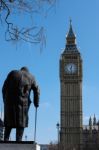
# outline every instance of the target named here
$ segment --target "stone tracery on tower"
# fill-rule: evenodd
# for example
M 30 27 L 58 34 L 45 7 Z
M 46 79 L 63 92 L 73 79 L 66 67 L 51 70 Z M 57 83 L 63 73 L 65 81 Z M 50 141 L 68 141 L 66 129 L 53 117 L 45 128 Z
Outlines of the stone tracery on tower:
M 92 117 L 89 118 L 89 125 L 83 125 L 82 120 L 83 120 L 82 101 L 82 78 L 83 74 L 82 65 L 82 60 L 81 55 L 77 47 L 76 40 L 76 36 L 73 30 L 72 24 L 70 20 L 70 23 L 69 30 L 66 37 L 66 45 L 64 50 L 60 58 L 60 99 L 61 103 L 60 112 L 60 150 L 99 150 L 99 121 L 97 121 L 95 114 L 92 120 Z
M 76 37 L 73 31 L 72 25 L 70 21 L 70 25 L 69 30 L 67 34 L 66 41 L 66 46 L 63 53 L 62 53 L 60 61 L 60 77 L 61 95 L 61 113 L 60 111 L 61 117 L 61 125 L 60 123 L 61 128 L 60 135 L 60 139 L 61 149 L 64 150 L 70 150 L 74 149 L 78 150 L 82 150 L 82 60 L 79 52 L 77 48 L 76 41 Z

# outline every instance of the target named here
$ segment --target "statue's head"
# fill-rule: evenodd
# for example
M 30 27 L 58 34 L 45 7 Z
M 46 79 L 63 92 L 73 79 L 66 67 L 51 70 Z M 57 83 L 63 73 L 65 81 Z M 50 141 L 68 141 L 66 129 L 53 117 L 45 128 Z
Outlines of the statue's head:
M 29 72 L 29 69 L 25 66 L 23 67 L 19 70 Z

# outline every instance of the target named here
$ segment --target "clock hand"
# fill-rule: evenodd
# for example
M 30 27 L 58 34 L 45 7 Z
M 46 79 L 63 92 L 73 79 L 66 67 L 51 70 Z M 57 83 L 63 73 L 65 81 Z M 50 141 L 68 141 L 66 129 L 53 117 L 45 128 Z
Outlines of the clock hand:
M 70 67 L 70 71 L 72 72 L 72 64 Z

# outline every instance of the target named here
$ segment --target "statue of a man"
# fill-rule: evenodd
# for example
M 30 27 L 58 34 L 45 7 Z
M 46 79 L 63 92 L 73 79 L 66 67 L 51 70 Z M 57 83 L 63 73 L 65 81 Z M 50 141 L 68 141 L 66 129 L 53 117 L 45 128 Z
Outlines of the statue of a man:
M 30 93 L 32 89 L 34 93 L 33 95 L 33 99 L 34 105 L 36 108 L 39 106 L 39 99 L 40 91 L 38 86 L 36 83 L 35 79 L 29 72 L 27 67 L 23 67 L 19 70 L 14 70 L 9 73 L 5 81 L 2 89 L 4 105 L 4 122 L 5 130 L 4 137 L 4 141 L 8 141 L 9 139 L 10 133 L 12 128 L 16 128 L 16 141 L 21 141 L 23 136 L 24 128 L 28 126 L 28 112 L 31 102 L 30 97 Z

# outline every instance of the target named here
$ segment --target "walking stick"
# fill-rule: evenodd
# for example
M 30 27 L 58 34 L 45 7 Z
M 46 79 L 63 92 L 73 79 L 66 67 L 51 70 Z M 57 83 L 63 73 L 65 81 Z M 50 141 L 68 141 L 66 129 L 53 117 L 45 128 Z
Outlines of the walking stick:
M 36 106 L 35 113 L 35 123 L 34 136 L 34 142 L 36 142 L 36 133 L 37 121 L 37 108 Z

